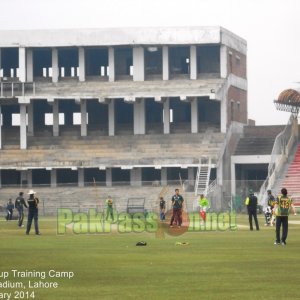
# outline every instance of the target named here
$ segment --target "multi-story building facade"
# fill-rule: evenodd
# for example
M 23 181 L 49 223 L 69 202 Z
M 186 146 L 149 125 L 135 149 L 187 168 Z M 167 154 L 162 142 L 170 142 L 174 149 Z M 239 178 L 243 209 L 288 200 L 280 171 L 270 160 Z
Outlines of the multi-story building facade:
M 178 172 L 184 179 L 195 180 L 196 170 L 202 157 L 216 161 L 226 132 L 232 121 L 247 123 L 247 45 L 245 40 L 221 27 L 181 27 L 177 28 L 134 28 L 66 30 L 0 31 L 0 110 L 1 114 L 0 149 L 1 186 L 24 183 L 29 187 L 42 184 L 54 186 L 67 183 L 82 186 L 95 180 L 109 186 L 118 181 L 126 181 L 138 186 L 142 181 L 161 182 L 178 179 Z

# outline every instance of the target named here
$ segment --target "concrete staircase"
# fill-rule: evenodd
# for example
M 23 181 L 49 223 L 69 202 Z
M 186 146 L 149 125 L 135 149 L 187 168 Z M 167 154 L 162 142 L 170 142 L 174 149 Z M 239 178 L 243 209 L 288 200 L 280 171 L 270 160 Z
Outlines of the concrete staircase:
M 196 193 L 197 195 L 206 194 L 206 192 L 208 185 L 210 176 L 211 166 L 208 164 L 204 164 L 206 165 L 200 165 L 198 168 L 196 180 Z

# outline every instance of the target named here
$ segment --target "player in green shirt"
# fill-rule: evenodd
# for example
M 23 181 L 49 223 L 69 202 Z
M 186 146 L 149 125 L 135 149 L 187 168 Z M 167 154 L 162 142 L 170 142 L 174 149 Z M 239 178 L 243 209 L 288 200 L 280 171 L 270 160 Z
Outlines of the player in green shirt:
M 112 220 L 113 221 L 114 221 L 113 208 L 113 201 L 111 197 L 112 196 L 108 196 L 108 198 L 106 200 L 106 219 L 107 221 L 109 216 L 110 216 Z
M 203 220 L 202 225 L 204 225 L 206 221 L 206 212 L 209 208 L 209 203 L 208 199 L 203 195 L 205 194 L 201 194 L 199 200 L 200 211 L 200 215 L 202 219 Z

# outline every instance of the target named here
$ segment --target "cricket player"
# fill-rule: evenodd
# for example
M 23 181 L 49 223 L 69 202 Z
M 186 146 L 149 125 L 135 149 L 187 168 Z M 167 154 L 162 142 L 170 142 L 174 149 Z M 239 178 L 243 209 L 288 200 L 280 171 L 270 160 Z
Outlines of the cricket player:
M 202 220 L 201 225 L 204 225 L 206 221 L 206 213 L 209 208 L 209 203 L 208 199 L 203 195 L 205 194 L 201 194 L 199 200 L 200 213 L 200 217 L 201 217 L 203 221 Z

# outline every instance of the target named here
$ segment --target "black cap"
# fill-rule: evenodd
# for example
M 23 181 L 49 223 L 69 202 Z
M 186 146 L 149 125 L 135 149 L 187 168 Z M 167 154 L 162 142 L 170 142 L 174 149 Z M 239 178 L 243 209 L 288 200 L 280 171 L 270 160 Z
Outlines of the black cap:
M 281 191 L 282 194 L 286 196 L 287 194 L 287 189 L 286 188 L 282 188 Z

